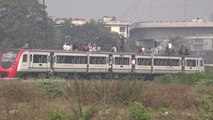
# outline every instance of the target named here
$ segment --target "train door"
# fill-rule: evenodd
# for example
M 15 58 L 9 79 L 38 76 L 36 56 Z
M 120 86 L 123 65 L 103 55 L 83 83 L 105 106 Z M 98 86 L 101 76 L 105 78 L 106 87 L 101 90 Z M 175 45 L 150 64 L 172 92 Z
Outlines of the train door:
M 204 72 L 204 62 L 202 58 L 199 58 L 199 72 Z
M 20 59 L 18 65 L 17 71 L 23 72 L 24 71 L 28 71 L 29 67 L 29 62 L 30 64 L 29 57 L 29 52 L 27 51 L 23 51 L 23 53 L 21 53 L 21 55 L 19 59 Z
M 20 66 L 21 65 L 20 67 L 22 67 L 18 69 L 27 70 L 29 69 L 30 61 L 30 59 L 29 54 L 25 52 L 24 54 L 23 52 L 23 54 L 20 61 L 21 62 Z
M 193 73 L 197 71 L 198 69 L 197 64 L 198 60 L 195 58 L 185 58 L 185 72 L 188 73 Z
M 196 59 L 196 71 L 199 71 L 200 67 L 199 59 Z

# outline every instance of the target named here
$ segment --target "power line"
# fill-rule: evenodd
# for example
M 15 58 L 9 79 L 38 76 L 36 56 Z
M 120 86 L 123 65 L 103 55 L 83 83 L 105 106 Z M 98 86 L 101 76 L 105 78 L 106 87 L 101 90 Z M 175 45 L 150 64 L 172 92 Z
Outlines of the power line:
M 140 4 L 144 1 L 138 0 L 136 2 L 136 3 L 131 6 L 132 7 L 127 8 L 127 9 L 123 14 L 121 17 L 121 19 L 124 19 L 131 18 L 131 21 L 134 21 L 132 22 L 137 21 L 137 17 L 136 12 L 139 10 L 140 6 Z

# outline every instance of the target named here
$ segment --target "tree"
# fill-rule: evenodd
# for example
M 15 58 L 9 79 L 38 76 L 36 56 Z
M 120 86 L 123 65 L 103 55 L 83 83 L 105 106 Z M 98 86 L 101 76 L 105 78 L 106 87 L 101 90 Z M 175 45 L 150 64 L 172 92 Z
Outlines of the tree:
M 43 9 L 42 5 L 37 1 L 39 0 L 0 0 L 0 47 L 1 49 L 10 48 L 21 48 L 27 40 L 31 43 L 34 48 L 46 48 L 45 41 L 45 31 Z M 55 35 L 54 34 L 55 32 L 53 28 L 52 23 L 50 19 L 47 19 L 47 28 L 48 38 L 49 42 L 51 40 L 56 41 Z M 51 41 L 50 44 L 51 46 Z
M 64 43 L 67 42 L 71 44 L 82 44 L 87 43 L 96 44 L 97 46 L 101 46 L 101 49 L 105 51 L 107 51 L 111 50 L 112 46 L 115 45 L 120 46 L 120 36 L 116 33 L 112 33 L 102 24 L 98 23 L 93 20 L 90 20 L 90 22 L 85 24 L 86 25 L 79 26 L 71 25 L 71 23 L 68 27 L 67 24 L 62 25 L 62 26 L 60 29 L 60 30 L 62 34 Z

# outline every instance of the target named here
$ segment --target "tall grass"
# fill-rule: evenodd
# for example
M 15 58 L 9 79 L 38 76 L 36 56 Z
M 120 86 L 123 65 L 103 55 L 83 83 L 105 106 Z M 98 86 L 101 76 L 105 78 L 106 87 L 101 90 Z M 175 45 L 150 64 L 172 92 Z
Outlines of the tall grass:
M 64 119 L 73 119 L 102 120 L 112 120 L 116 119 L 121 120 L 127 120 L 136 119 L 132 116 L 140 116 L 144 109 L 151 108 L 150 114 L 153 115 L 149 118 L 154 120 L 165 119 L 172 119 L 176 120 L 180 119 L 184 120 L 191 119 L 202 119 L 196 115 L 202 114 L 211 115 L 209 111 L 208 111 L 211 106 L 213 95 L 212 91 L 213 87 L 211 83 L 211 75 L 206 74 L 202 75 L 202 74 L 197 77 L 199 78 L 194 78 L 189 75 L 189 79 L 194 79 L 196 83 L 182 82 L 178 83 L 172 81 L 184 77 L 171 76 L 169 75 L 165 76 L 168 82 L 163 83 L 138 81 L 136 80 L 131 81 L 129 80 L 86 80 L 64 81 L 54 79 L 46 80 L 33 80 L 28 82 L 20 80 L 18 81 L 0 81 L 0 119 L 6 119 L 10 120 L 17 119 L 25 120 L 32 119 L 55 119 L 59 118 Z M 138 103 L 130 112 L 130 106 L 134 106 L 133 103 Z M 164 78 L 158 77 L 159 80 Z M 209 96 L 207 97 L 200 97 L 202 96 Z M 186 76 L 184 79 L 188 79 Z M 137 110 L 142 110 L 138 112 Z

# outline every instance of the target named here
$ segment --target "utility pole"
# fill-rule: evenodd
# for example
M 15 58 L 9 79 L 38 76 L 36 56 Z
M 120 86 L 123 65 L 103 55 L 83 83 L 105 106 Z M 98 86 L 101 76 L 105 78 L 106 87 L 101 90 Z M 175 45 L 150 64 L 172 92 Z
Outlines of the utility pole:
M 187 20 L 187 0 L 185 0 L 184 11 L 185 17 L 184 15 L 185 19 L 185 23 Z
M 44 20 L 45 30 L 44 28 L 45 32 L 45 42 L 46 48 L 48 48 L 48 44 L 47 31 L 47 25 L 46 16 L 45 5 L 45 1 L 43 0 L 43 8 Z

